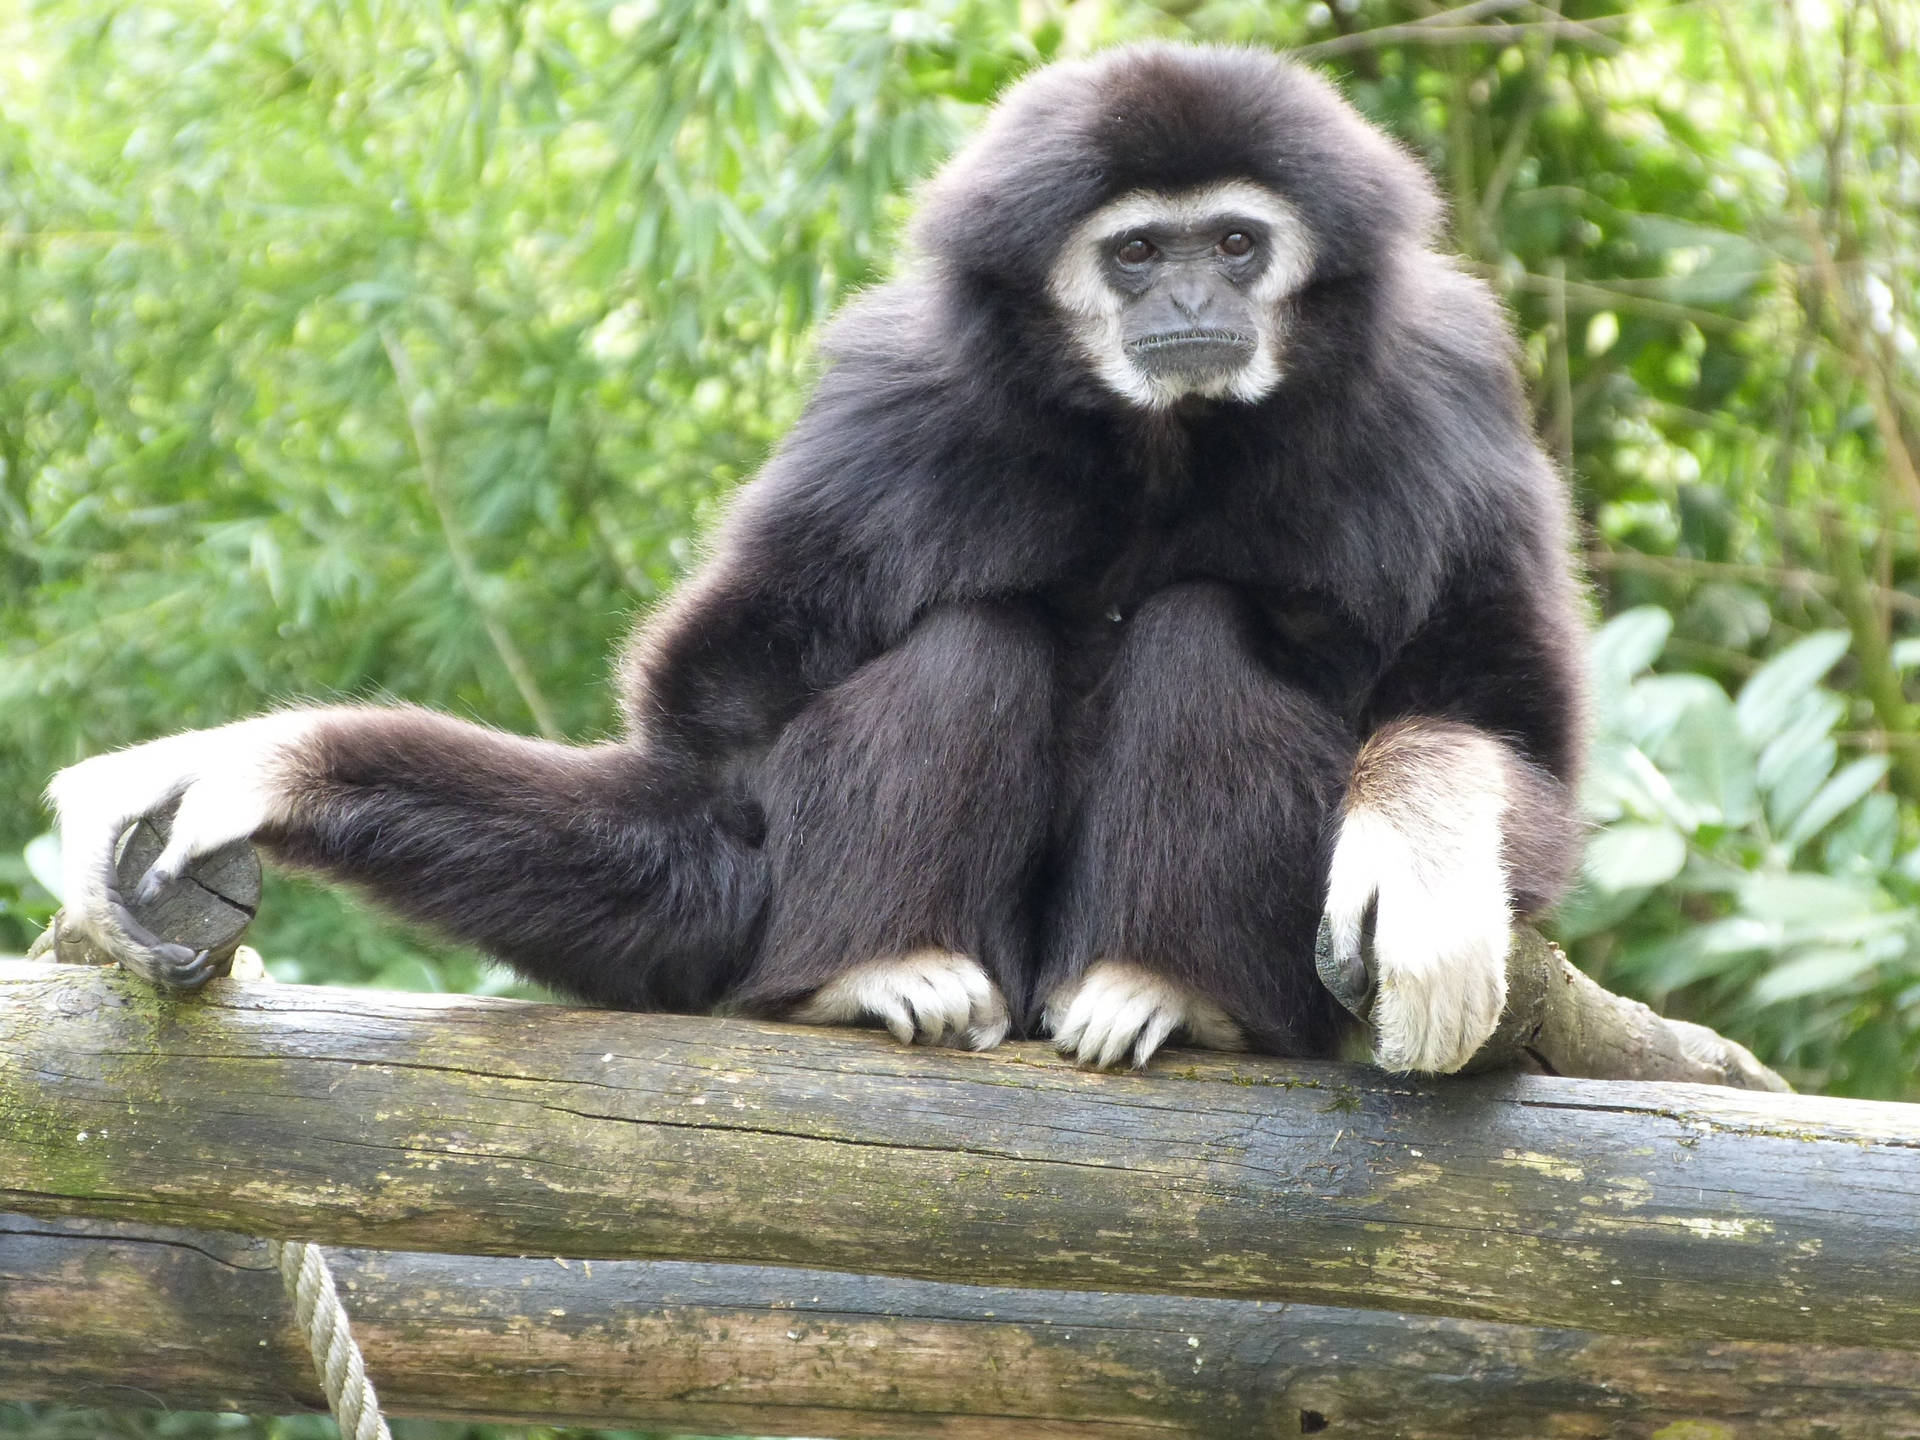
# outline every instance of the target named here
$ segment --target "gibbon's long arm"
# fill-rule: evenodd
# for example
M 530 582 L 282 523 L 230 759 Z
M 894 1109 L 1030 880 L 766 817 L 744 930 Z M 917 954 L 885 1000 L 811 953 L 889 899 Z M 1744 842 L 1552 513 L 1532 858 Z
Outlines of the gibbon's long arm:
M 192 859 L 234 839 L 253 837 L 279 860 L 355 884 L 387 908 L 487 950 L 533 978 L 585 999 L 632 1007 L 689 1009 L 708 1006 L 739 968 L 765 885 L 749 807 L 728 800 L 675 758 L 620 744 L 578 748 L 517 737 L 416 708 L 329 707 L 283 711 L 99 756 L 61 772 L 51 788 L 63 838 L 66 917 L 137 971 L 161 983 L 189 986 L 199 980 L 194 952 L 144 933 L 115 889 L 112 858 L 119 834 L 133 820 L 174 810 L 168 847 L 140 885 L 147 896 L 172 882 Z
M 1375 1059 L 1388 1069 L 1444 1072 L 1460 1068 L 1491 1034 L 1505 1005 L 1506 959 L 1514 917 L 1535 914 L 1559 897 L 1577 855 L 1578 825 L 1571 786 L 1578 770 L 1582 698 L 1571 599 L 1561 588 L 1485 569 L 1440 607 L 1375 689 L 1369 737 L 1354 760 L 1330 868 L 1323 934 L 1345 1000 L 1370 995 Z
M 93 758 L 59 773 L 49 790 L 62 829 L 67 919 L 152 980 L 182 986 L 202 980 L 193 951 L 159 942 L 132 920 L 112 875 L 117 838 L 134 819 L 173 812 L 168 846 L 140 886 L 148 895 L 175 881 L 189 861 L 235 839 L 254 837 L 278 860 L 357 885 L 383 906 L 489 952 L 533 978 L 584 999 L 632 1008 L 708 1009 L 748 965 L 767 889 L 760 814 L 733 774 L 739 749 L 773 732 L 802 700 L 796 608 L 757 592 L 695 583 L 694 597 L 641 637 L 626 673 L 637 734 L 625 741 L 581 748 L 526 739 L 416 708 L 355 706 L 290 709 Z

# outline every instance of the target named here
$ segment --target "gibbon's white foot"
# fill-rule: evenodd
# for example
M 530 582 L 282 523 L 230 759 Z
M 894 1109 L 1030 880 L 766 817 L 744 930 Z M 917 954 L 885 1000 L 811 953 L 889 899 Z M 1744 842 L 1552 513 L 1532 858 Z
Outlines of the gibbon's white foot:
M 1005 1038 L 1009 1027 L 1009 1012 L 1001 992 L 976 961 L 962 954 L 931 948 L 873 961 L 851 969 L 823 987 L 791 1013 L 789 1019 L 808 1024 L 844 1024 L 876 1019 L 885 1026 L 901 1043 L 953 1044 L 976 1050 L 989 1050 Z
M 1335 971 L 1352 978 L 1352 999 L 1362 999 L 1370 981 L 1374 1060 L 1390 1071 L 1446 1073 L 1459 1069 L 1491 1037 L 1506 1000 L 1506 964 L 1513 914 L 1503 863 L 1504 770 L 1498 741 L 1454 733 L 1445 750 L 1425 744 L 1397 765 L 1361 758 L 1333 854 L 1323 926 Z
M 1125 961 L 1096 961 L 1078 980 L 1058 989 L 1048 1001 L 1043 1019 L 1058 1050 L 1085 1066 L 1108 1069 L 1127 1059 L 1134 1070 L 1143 1067 L 1175 1031 L 1198 1046 L 1219 1050 L 1244 1049 L 1244 1038 L 1238 1026 L 1218 1006 L 1191 990 Z
M 178 988 L 191 988 L 208 977 L 207 956 L 186 946 L 159 941 L 132 917 L 126 904 L 157 897 L 194 859 L 252 835 L 270 820 L 283 818 L 288 796 L 287 758 L 313 731 L 319 711 L 286 711 L 207 730 L 188 732 L 87 759 L 56 774 L 47 793 L 56 814 L 61 840 L 64 924 L 82 931 L 147 979 Z M 131 897 L 119 893 L 114 867 L 119 838 L 134 821 L 162 814 L 176 805 L 165 847 Z

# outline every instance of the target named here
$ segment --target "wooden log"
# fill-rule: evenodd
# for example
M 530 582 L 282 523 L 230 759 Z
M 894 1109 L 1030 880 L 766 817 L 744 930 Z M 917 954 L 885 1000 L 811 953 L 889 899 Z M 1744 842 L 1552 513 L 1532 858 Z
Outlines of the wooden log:
M 198 999 L 169 997 L 116 972 L 26 963 L 0 987 L 0 1209 L 177 1224 L 394 1249 L 781 1264 L 965 1283 L 1183 1294 L 1392 1309 L 1628 1334 L 1920 1349 L 1920 1107 L 1698 1087 L 1505 1075 L 1413 1083 L 1351 1066 L 1170 1054 L 1143 1074 L 1085 1074 L 1031 1044 L 984 1054 L 897 1046 L 883 1036 L 740 1021 L 636 1015 L 480 999 L 214 981 Z
M 1907 1352 L 1594 1334 L 1321 1307 L 1169 1297 L 980 1288 L 786 1269 L 657 1262 L 586 1262 L 337 1250 L 329 1256 L 388 1411 L 453 1419 L 642 1426 L 702 1433 L 1078 1440 L 1132 1433 L 1205 1440 L 1321 1432 L 1334 1440 L 1525 1440 L 1674 1435 L 1747 1439 L 1920 1436 L 1920 1370 Z M 263 1242 L 216 1233 L 0 1216 L 0 1393 L 19 1399 L 285 1413 L 323 1405 Z

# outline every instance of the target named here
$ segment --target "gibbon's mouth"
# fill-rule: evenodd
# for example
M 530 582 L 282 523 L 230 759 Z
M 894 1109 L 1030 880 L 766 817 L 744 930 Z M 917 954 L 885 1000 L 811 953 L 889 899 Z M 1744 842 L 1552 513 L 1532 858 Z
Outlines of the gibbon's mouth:
M 1149 373 L 1158 376 L 1178 375 L 1199 378 L 1218 376 L 1238 368 L 1253 358 L 1256 348 L 1256 337 L 1246 332 L 1212 329 L 1187 329 L 1159 333 L 1128 341 L 1124 347 L 1127 355 Z

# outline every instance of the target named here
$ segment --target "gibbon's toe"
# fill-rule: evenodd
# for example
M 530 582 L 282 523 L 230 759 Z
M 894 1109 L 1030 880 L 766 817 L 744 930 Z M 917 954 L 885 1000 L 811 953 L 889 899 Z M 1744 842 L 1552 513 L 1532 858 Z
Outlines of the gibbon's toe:
M 1009 1027 L 1009 1014 L 1004 998 L 978 962 L 964 955 L 939 949 L 926 949 L 857 965 L 814 993 L 791 1014 L 792 1020 L 812 1024 L 882 1023 L 901 1043 L 948 1044 L 976 1050 L 990 1049 L 1004 1039 Z
M 1045 1021 L 1056 1049 L 1088 1068 L 1111 1069 L 1125 1060 L 1133 1069 L 1141 1069 L 1173 1034 L 1180 1031 L 1187 1039 L 1206 1048 L 1232 1050 L 1243 1048 L 1244 1040 L 1238 1027 L 1219 1007 L 1193 991 L 1126 961 L 1098 961 L 1078 980 L 1057 990 L 1046 1006 Z

